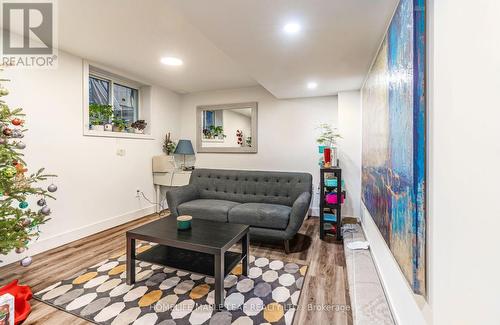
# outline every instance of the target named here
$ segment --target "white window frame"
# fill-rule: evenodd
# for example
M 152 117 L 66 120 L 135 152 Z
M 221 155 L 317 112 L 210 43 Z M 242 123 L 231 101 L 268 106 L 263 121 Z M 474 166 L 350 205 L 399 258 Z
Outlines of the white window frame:
M 141 82 L 127 78 L 123 74 L 90 62 L 83 59 L 83 136 L 89 136 L 119 138 L 154 139 L 152 135 L 151 106 L 151 86 Z M 146 120 L 147 124 L 144 134 L 127 133 L 123 132 L 97 131 L 89 129 L 89 77 L 91 76 L 111 82 L 110 83 L 110 96 L 109 100 L 111 106 L 113 99 L 113 84 L 115 83 L 138 90 L 138 100 L 137 119 L 142 119 Z

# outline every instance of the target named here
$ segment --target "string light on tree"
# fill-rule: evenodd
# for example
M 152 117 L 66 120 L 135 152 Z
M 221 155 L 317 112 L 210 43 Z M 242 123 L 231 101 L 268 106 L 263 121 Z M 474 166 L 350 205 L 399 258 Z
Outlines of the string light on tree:
M 25 143 L 17 139 L 24 138 L 24 115 L 21 108 L 11 109 L 1 97 L 8 95 L 9 91 L 0 84 L 0 256 L 13 251 L 19 254 L 25 253 L 31 241 L 37 238 L 40 233 L 39 226 L 47 221 L 51 211 L 47 204 L 47 199 L 54 199 L 53 194 L 57 189 L 57 185 L 51 184 L 45 188 L 38 184 L 56 176 L 46 174 L 43 168 L 32 174 L 27 174 L 28 170 L 21 151 L 27 147 Z M 19 263 L 23 266 L 29 266 L 32 262 L 31 256 L 25 256 Z M 39 209 L 31 210 L 29 202 L 37 202 Z M 0 82 L 9 81 L 0 78 Z

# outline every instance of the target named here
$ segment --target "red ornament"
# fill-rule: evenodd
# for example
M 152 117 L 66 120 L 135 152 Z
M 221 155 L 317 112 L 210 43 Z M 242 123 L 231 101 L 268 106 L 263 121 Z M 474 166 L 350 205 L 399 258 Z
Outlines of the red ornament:
M 12 130 L 9 128 L 4 128 L 3 130 L 3 134 L 6 136 L 10 136 L 12 134 Z
M 15 165 L 15 167 L 18 173 L 22 173 L 27 172 L 27 169 L 25 168 L 24 167 L 22 164 L 19 163 Z
M 29 286 L 18 286 L 18 280 L 14 280 L 4 287 L 0 288 L 0 295 L 4 294 L 9 293 L 14 296 L 15 300 L 14 302 L 15 310 L 15 325 L 19 324 L 26 319 L 32 309 L 28 301 L 32 298 L 32 294 L 31 290 Z
M 11 122 L 13 125 L 18 126 L 22 124 L 23 124 L 24 121 L 18 118 L 14 118 Z

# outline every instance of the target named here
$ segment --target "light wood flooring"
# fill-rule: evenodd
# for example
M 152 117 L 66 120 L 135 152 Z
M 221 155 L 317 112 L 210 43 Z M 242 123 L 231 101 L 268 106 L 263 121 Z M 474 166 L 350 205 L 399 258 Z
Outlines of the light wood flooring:
M 294 324 L 352 324 L 352 316 L 347 281 L 346 264 L 342 244 L 330 239 L 322 242 L 319 238 L 319 225 L 318 218 L 310 218 L 304 222 L 297 237 L 291 242 L 291 251 L 288 255 L 284 253 L 283 246 L 269 243 L 251 243 L 251 255 L 275 258 L 285 261 L 307 263 L 309 268 L 299 302 L 299 306 L 294 319 Z M 103 260 L 121 252 L 125 253 L 125 231 L 157 219 L 157 215 L 151 215 L 126 224 L 119 226 L 62 246 L 35 256 L 32 265 L 28 267 L 22 267 L 15 263 L 0 268 L 0 287 L 17 278 L 21 284 L 29 285 L 34 293 L 62 279 L 68 278 L 74 274 Z M 24 324 L 48 324 L 52 325 L 63 324 L 91 324 L 91 323 L 38 301 L 31 299 L 32 311 Z

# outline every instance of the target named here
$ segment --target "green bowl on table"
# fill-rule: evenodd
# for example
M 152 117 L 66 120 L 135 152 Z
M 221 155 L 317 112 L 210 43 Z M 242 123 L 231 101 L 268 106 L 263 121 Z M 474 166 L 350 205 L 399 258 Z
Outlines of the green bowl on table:
M 191 226 L 192 216 L 186 215 L 182 215 L 177 217 L 177 229 L 180 230 L 187 230 L 191 228 Z

